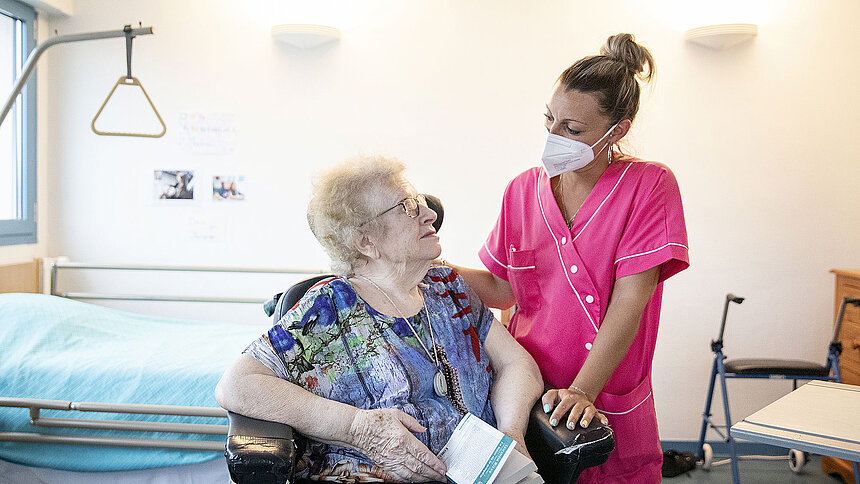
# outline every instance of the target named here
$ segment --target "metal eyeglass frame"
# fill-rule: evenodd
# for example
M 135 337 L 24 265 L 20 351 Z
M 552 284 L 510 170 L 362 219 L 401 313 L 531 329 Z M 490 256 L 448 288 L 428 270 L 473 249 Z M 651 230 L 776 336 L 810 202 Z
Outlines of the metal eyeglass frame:
M 426 198 L 423 194 L 419 194 L 414 197 L 408 197 L 403 199 L 393 206 L 387 209 L 368 220 L 358 226 L 362 226 L 379 217 L 400 206 L 402 206 L 406 215 L 412 218 L 416 218 L 420 213 L 420 206 L 429 207 Z M 415 202 L 414 212 L 410 214 L 410 209 L 405 203 L 410 200 L 414 200 Z

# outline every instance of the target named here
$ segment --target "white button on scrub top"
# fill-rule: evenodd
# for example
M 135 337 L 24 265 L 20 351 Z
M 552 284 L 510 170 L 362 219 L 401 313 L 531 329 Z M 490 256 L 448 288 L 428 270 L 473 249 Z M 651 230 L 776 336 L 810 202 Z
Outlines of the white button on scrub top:
M 561 244 L 563 245 L 566 244 L 567 238 L 563 236 L 561 240 Z
M 594 301 L 594 297 L 591 295 L 587 295 L 585 299 L 587 303 L 593 303 Z
M 578 267 L 575 265 L 571 265 L 570 270 L 571 273 L 576 273 L 578 271 Z
M 587 342 L 585 345 L 585 347 L 587 350 L 591 350 L 592 348 L 592 344 L 591 342 Z

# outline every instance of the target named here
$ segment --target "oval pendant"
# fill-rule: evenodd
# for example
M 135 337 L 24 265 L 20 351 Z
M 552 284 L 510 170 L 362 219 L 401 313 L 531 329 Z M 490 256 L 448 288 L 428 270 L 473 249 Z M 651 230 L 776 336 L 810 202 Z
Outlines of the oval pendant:
M 444 398 L 447 394 L 447 383 L 445 378 L 442 372 L 437 370 L 437 371 L 434 377 L 434 390 L 437 395 Z

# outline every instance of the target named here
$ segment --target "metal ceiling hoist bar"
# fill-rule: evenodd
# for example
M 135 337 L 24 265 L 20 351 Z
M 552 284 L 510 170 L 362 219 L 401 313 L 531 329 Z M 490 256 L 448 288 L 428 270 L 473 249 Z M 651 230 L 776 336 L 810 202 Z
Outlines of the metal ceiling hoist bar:
M 153 34 L 153 27 L 147 27 L 132 28 L 128 24 L 123 30 L 97 32 L 58 36 L 41 43 L 29 55 L 25 63 L 20 76 L 17 80 L 6 102 L 0 115 L 0 126 L 2 124 L 35 68 L 38 60 L 47 49 L 55 45 L 74 42 L 122 37 L 126 38 L 127 50 L 128 75 L 131 76 L 130 64 L 131 60 L 131 38 L 140 35 L 148 35 Z M 162 119 L 155 111 L 160 121 Z
M 91 122 L 91 128 L 93 132 L 99 135 L 112 136 L 122 136 L 145 137 L 157 138 L 163 136 L 166 132 L 166 126 L 164 122 L 147 93 L 138 79 L 132 76 L 131 69 L 132 41 L 134 35 L 130 26 L 128 24 L 124 29 L 126 40 L 127 68 L 127 75 L 119 78 L 101 106 Z M 138 86 L 152 109 L 162 127 L 161 132 L 153 134 L 122 132 L 115 132 L 101 131 L 96 128 L 96 122 L 107 104 L 120 85 L 127 86 Z

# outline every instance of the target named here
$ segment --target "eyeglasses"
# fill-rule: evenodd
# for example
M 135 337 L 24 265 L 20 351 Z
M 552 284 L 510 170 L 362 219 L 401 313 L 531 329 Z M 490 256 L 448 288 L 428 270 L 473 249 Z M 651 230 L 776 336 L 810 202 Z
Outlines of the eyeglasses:
M 423 194 L 420 194 L 415 197 L 406 198 L 400 201 L 395 205 L 387 209 L 359 225 L 360 226 L 364 225 L 372 220 L 381 216 L 399 207 L 402 207 L 406 215 L 413 219 L 419 215 L 421 206 L 428 207 L 426 199 Z

